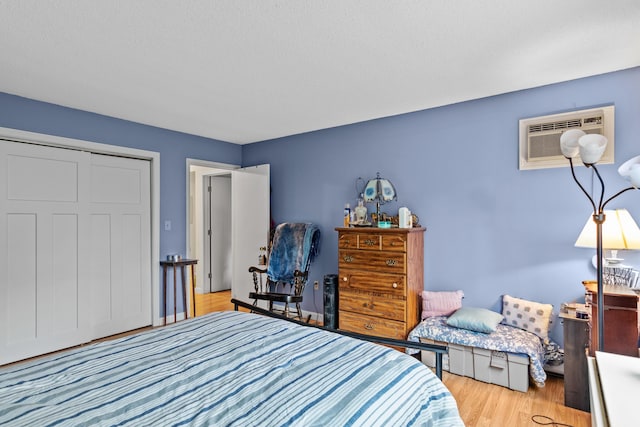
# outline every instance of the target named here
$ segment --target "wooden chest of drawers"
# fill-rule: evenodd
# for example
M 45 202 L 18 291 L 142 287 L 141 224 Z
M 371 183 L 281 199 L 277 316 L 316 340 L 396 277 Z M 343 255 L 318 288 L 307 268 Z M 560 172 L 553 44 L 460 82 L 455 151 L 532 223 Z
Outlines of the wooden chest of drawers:
M 339 328 L 346 331 L 405 340 L 408 334 L 419 322 L 420 306 L 420 297 L 424 287 L 423 276 L 424 234 L 425 228 L 398 229 L 360 228 L 335 228 L 338 232 L 339 300 Z
M 604 329 L 604 352 L 619 354 L 635 357 L 639 356 L 638 344 L 640 335 L 640 299 L 633 289 L 620 286 L 615 286 L 604 284 L 604 315 L 603 319 Z M 591 332 L 590 355 L 594 356 L 599 344 L 598 317 L 598 301 L 597 282 L 591 281 L 583 281 L 586 293 L 591 293 Z

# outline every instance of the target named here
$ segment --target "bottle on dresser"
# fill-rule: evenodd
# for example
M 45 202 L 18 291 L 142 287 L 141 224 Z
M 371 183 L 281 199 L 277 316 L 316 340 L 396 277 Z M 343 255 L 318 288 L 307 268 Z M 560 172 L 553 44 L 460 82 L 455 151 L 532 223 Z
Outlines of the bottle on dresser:
M 344 227 L 348 227 L 350 226 L 351 218 L 351 213 L 350 204 L 348 203 L 346 203 L 344 208 L 344 212 L 343 223 Z

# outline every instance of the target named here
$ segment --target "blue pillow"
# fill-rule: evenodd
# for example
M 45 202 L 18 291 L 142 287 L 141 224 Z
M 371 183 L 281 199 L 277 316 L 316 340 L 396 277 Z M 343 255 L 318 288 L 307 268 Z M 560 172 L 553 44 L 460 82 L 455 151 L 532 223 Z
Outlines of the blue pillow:
M 491 333 L 495 331 L 498 324 L 503 320 L 503 316 L 496 312 L 482 308 L 461 307 L 447 319 L 447 324 L 450 326 L 473 331 L 485 333 Z

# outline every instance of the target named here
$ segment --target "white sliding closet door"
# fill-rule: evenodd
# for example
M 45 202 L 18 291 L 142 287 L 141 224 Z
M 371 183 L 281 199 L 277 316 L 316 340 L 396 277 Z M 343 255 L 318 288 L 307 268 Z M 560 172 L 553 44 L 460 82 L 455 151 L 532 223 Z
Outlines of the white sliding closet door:
M 89 234 L 89 153 L 34 145 L 0 141 L 0 332 L 0 364 L 75 345 L 91 339 L 91 306 L 89 279 L 89 240 L 85 236 Z
M 92 154 L 91 165 L 91 239 L 90 239 L 92 299 L 94 326 L 94 339 L 146 326 L 152 324 L 150 255 L 151 251 L 150 220 L 150 162 L 142 160 Z
M 80 344 L 95 339 L 152 324 L 151 306 L 150 161 L 93 154 L 88 152 L 23 143 L 0 141 L 0 364 L 6 363 Z

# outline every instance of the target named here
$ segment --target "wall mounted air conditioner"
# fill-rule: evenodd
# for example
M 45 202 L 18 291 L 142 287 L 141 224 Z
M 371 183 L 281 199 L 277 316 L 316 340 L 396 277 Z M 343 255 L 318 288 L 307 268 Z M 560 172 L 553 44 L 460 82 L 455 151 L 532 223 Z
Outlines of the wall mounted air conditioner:
M 564 131 L 571 129 L 580 129 L 589 134 L 596 133 L 604 135 L 608 140 L 607 148 L 599 164 L 609 164 L 614 163 L 614 106 L 607 106 L 598 108 L 576 111 L 519 120 L 519 169 L 523 170 L 570 166 L 569 162 L 562 154 L 560 148 L 560 137 Z M 578 158 L 574 165 L 582 165 Z

